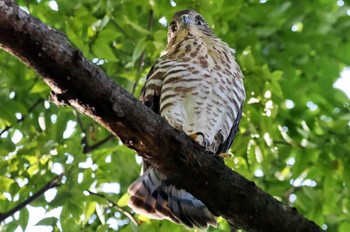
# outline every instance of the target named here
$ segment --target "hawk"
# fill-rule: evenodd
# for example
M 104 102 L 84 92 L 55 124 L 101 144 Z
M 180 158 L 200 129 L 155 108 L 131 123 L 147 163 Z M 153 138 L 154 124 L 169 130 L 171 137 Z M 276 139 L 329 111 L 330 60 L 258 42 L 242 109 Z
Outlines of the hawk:
M 168 28 L 168 43 L 165 54 L 159 58 L 149 72 L 145 85 L 141 93 L 141 100 L 156 113 L 164 117 L 170 125 L 179 130 L 183 131 L 210 152 L 217 154 L 224 153 L 228 151 L 238 130 L 238 126 L 242 112 L 242 106 L 245 96 L 242 72 L 234 57 L 235 53 L 229 46 L 215 35 L 201 15 L 193 10 L 189 9 L 175 13 Z M 214 216 L 204 204 L 189 193 L 182 189 L 178 189 L 168 181 L 166 176 L 148 164 L 144 163 L 143 174 L 129 187 L 128 191 L 131 196 L 128 205 L 137 213 L 143 214 L 155 219 L 165 219 L 182 224 L 190 228 L 205 228 L 209 225 L 216 226 L 216 220 Z

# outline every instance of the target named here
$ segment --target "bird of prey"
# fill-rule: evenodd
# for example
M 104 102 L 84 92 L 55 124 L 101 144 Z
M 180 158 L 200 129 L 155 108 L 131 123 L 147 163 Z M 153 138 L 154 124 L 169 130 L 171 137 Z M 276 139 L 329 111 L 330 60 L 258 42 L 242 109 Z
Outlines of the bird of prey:
M 228 45 L 215 35 L 201 15 L 193 10 L 189 9 L 175 13 L 168 28 L 168 43 L 165 54 L 159 58 L 149 72 L 145 85 L 141 93 L 141 100 L 155 112 L 165 118 L 171 126 L 184 132 L 207 150 L 218 155 L 228 151 L 238 130 L 238 126 L 242 113 L 242 106 L 245 96 L 242 72 L 234 57 L 235 53 Z M 216 218 L 202 202 L 189 193 L 182 189 L 178 189 L 168 181 L 166 176 L 156 169 L 149 165 L 144 163 L 143 174 L 129 187 L 128 191 L 131 196 L 128 205 L 137 213 L 143 214 L 155 219 L 165 219 L 182 224 L 189 228 L 205 228 L 209 225 L 216 226 Z

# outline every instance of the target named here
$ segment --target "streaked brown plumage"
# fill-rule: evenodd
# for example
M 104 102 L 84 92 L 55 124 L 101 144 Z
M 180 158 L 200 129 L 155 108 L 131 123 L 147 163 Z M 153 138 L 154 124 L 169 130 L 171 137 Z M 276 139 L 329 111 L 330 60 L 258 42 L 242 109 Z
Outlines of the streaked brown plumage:
M 165 54 L 159 58 L 147 76 L 147 80 L 141 94 L 141 100 L 154 111 L 164 117 L 172 126 L 196 139 L 199 144 L 215 154 L 227 152 L 230 147 L 237 132 L 242 110 L 242 105 L 245 98 L 245 92 L 243 84 L 243 76 L 234 56 L 234 51 L 225 43 L 215 36 L 203 18 L 196 12 L 192 10 L 183 10 L 175 14 L 169 26 L 168 33 L 168 45 Z M 129 205 L 134 211 L 156 219 L 166 218 L 174 222 L 183 224 L 188 227 L 205 228 L 209 225 L 216 225 L 215 217 L 202 202 L 184 190 L 177 189 L 167 181 L 165 176 L 157 170 L 145 164 L 144 174 L 129 187 L 130 198 Z

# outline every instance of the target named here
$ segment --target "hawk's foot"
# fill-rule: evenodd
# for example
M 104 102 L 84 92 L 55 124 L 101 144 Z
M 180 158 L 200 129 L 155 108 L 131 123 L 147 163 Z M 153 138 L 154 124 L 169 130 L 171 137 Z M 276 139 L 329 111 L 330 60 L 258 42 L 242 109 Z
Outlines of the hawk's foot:
M 227 153 L 223 153 L 217 154 L 217 156 L 223 159 L 229 159 L 233 157 L 233 154 L 228 152 Z
M 196 140 L 198 138 L 198 134 L 196 133 L 191 134 L 187 135 L 194 140 Z
M 189 134 L 187 135 L 198 143 L 206 147 L 206 142 L 205 140 L 203 145 L 204 135 L 202 132 L 197 132 L 195 133 Z M 201 135 L 201 139 L 200 137 Z

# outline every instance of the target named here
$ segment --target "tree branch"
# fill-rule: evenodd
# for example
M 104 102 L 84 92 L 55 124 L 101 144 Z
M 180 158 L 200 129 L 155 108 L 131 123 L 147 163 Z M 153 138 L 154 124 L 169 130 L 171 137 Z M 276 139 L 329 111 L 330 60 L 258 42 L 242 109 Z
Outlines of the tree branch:
M 112 135 L 108 135 L 108 136 L 92 145 L 86 146 L 83 148 L 83 153 L 85 154 L 91 152 L 96 149 L 98 148 L 113 138 L 116 138 Z
M 54 178 L 42 188 L 27 199 L 16 206 L 12 209 L 5 213 L 0 213 L 0 222 L 4 221 L 7 218 L 13 215 L 18 211 L 25 207 L 33 201 L 43 194 L 48 190 L 57 186 L 58 186 L 60 180 L 63 176 L 63 173 Z
M 136 220 L 134 218 L 129 212 L 125 210 L 121 207 L 116 204 L 116 203 L 109 199 L 104 195 L 100 193 L 95 193 L 89 190 L 87 190 L 90 195 L 94 195 L 99 197 L 105 200 L 110 204 L 116 209 L 120 212 L 122 213 L 129 218 L 129 219 L 133 224 L 137 226 L 138 224 Z
M 70 105 L 85 114 L 91 117 L 120 138 L 127 146 L 134 149 L 146 160 L 162 172 L 180 188 L 185 189 L 204 202 L 214 214 L 223 216 L 230 224 L 234 224 L 248 231 L 322 231 L 317 225 L 301 216 L 295 209 L 284 205 L 260 189 L 252 182 L 239 175 L 210 154 L 183 133 L 175 130 L 162 118 L 154 113 L 106 76 L 101 69 L 87 60 L 79 51 L 72 47 L 64 35 L 50 28 L 38 20 L 32 17 L 22 10 L 10 0 L 0 0 L 0 47 L 14 55 L 41 74 L 45 82 L 51 87 L 53 100 L 60 105 Z

